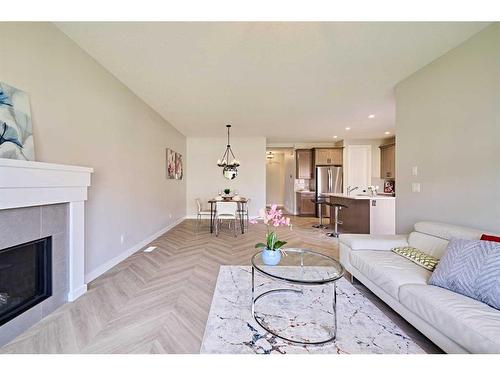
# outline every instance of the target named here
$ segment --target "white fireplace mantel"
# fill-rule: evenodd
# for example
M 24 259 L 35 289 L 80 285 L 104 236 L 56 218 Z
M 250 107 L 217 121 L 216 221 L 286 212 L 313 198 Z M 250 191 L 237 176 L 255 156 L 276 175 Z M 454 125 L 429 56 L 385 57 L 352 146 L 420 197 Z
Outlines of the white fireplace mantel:
M 69 203 L 69 221 L 68 225 L 69 233 L 69 289 L 68 300 L 73 301 L 86 292 L 87 286 L 84 281 L 85 265 L 85 254 L 84 203 L 87 199 L 87 190 L 90 185 L 90 179 L 93 168 L 47 163 L 7 159 L 0 159 L 0 210 L 24 207 L 64 203 Z

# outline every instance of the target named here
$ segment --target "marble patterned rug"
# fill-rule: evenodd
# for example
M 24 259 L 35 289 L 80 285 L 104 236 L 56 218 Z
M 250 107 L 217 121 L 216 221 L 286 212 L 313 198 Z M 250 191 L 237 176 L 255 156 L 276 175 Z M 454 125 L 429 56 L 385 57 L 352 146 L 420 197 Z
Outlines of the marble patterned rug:
M 337 281 L 337 298 L 338 328 L 336 341 L 322 345 L 309 345 L 293 344 L 268 333 L 257 324 L 251 313 L 251 266 L 221 266 L 200 352 L 205 353 L 236 354 L 253 353 L 262 354 L 309 353 L 328 353 L 332 354 L 357 353 L 361 354 L 378 353 L 401 354 L 426 353 L 368 299 L 343 278 Z M 256 295 L 270 289 L 283 288 L 301 289 L 302 293 L 290 293 L 270 294 L 256 302 L 257 315 L 263 318 L 267 324 L 282 335 L 299 339 L 308 339 L 321 340 L 332 334 L 333 324 L 332 301 L 332 285 L 308 287 L 296 286 L 277 282 L 261 276 L 256 272 Z

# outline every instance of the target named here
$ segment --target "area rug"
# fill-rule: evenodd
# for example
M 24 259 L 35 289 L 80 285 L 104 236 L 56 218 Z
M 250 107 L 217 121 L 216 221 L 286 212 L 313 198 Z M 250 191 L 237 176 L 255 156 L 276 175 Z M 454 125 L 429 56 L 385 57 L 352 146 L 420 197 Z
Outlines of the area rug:
M 337 281 L 337 299 L 338 327 L 335 341 L 321 345 L 294 344 L 279 338 L 267 332 L 257 324 L 251 313 L 251 267 L 243 266 L 221 266 L 200 352 L 205 353 L 236 354 L 254 353 L 260 354 L 313 353 L 337 354 L 358 353 L 362 354 L 375 353 L 406 354 L 426 352 L 422 349 L 368 299 L 343 278 Z M 283 288 L 299 289 L 303 293 L 287 293 L 267 296 L 256 303 L 257 316 L 265 318 L 266 323 L 282 336 L 291 337 L 311 337 L 331 334 L 333 329 L 332 296 L 332 285 L 327 285 L 300 287 L 273 281 L 256 273 L 256 295 L 270 289 Z

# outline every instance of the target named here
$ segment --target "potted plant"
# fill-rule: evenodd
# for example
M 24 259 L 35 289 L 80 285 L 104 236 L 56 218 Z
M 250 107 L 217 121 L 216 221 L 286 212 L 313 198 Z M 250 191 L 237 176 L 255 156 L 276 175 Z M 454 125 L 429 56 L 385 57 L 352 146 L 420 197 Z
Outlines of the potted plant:
M 228 188 L 227 188 L 225 190 L 224 188 L 224 193 L 227 197 L 230 193 L 230 189 Z
M 282 253 L 286 254 L 282 248 L 287 242 L 279 240 L 274 228 L 277 228 L 281 226 L 286 226 L 291 228 L 290 219 L 283 216 L 282 210 L 278 210 L 276 204 L 273 204 L 269 210 L 261 209 L 259 212 L 259 218 L 249 221 L 253 224 L 257 224 L 260 219 L 267 226 L 266 241 L 265 243 L 257 243 L 254 248 L 263 248 L 262 257 L 264 264 L 269 265 L 276 265 L 280 262 Z

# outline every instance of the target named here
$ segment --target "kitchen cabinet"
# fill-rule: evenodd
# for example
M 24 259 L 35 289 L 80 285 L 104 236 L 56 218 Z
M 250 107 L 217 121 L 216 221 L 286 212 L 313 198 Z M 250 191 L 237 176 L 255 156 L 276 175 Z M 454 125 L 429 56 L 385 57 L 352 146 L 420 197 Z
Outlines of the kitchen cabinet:
M 314 151 L 314 155 L 315 165 L 322 165 L 327 164 L 327 162 L 329 155 L 329 150 L 327 149 L 315 149 Z
M 343 165 L 343 148 L 318 148 L 314 149 L 314 165 Z
M 390 144 L 388 145 L 384 145 L 380 146 L 381 155 L 380 170 L 380 178 L 384 179 L 388 178 L 393 180 L 395 177 L 395 144 Z
M 315 198 L 315 193 L 313 192 L 298 192 L 297 195 L 297 202 L 298 214 L 302 216 L 311 216 L 315 215 L 315 205 L 312 200 L 316 199 Z
M 312 150 L 302 149 L 304 150 L 296 150 L 296 178 L 301 179 L 311 179 L 313 176 Z

